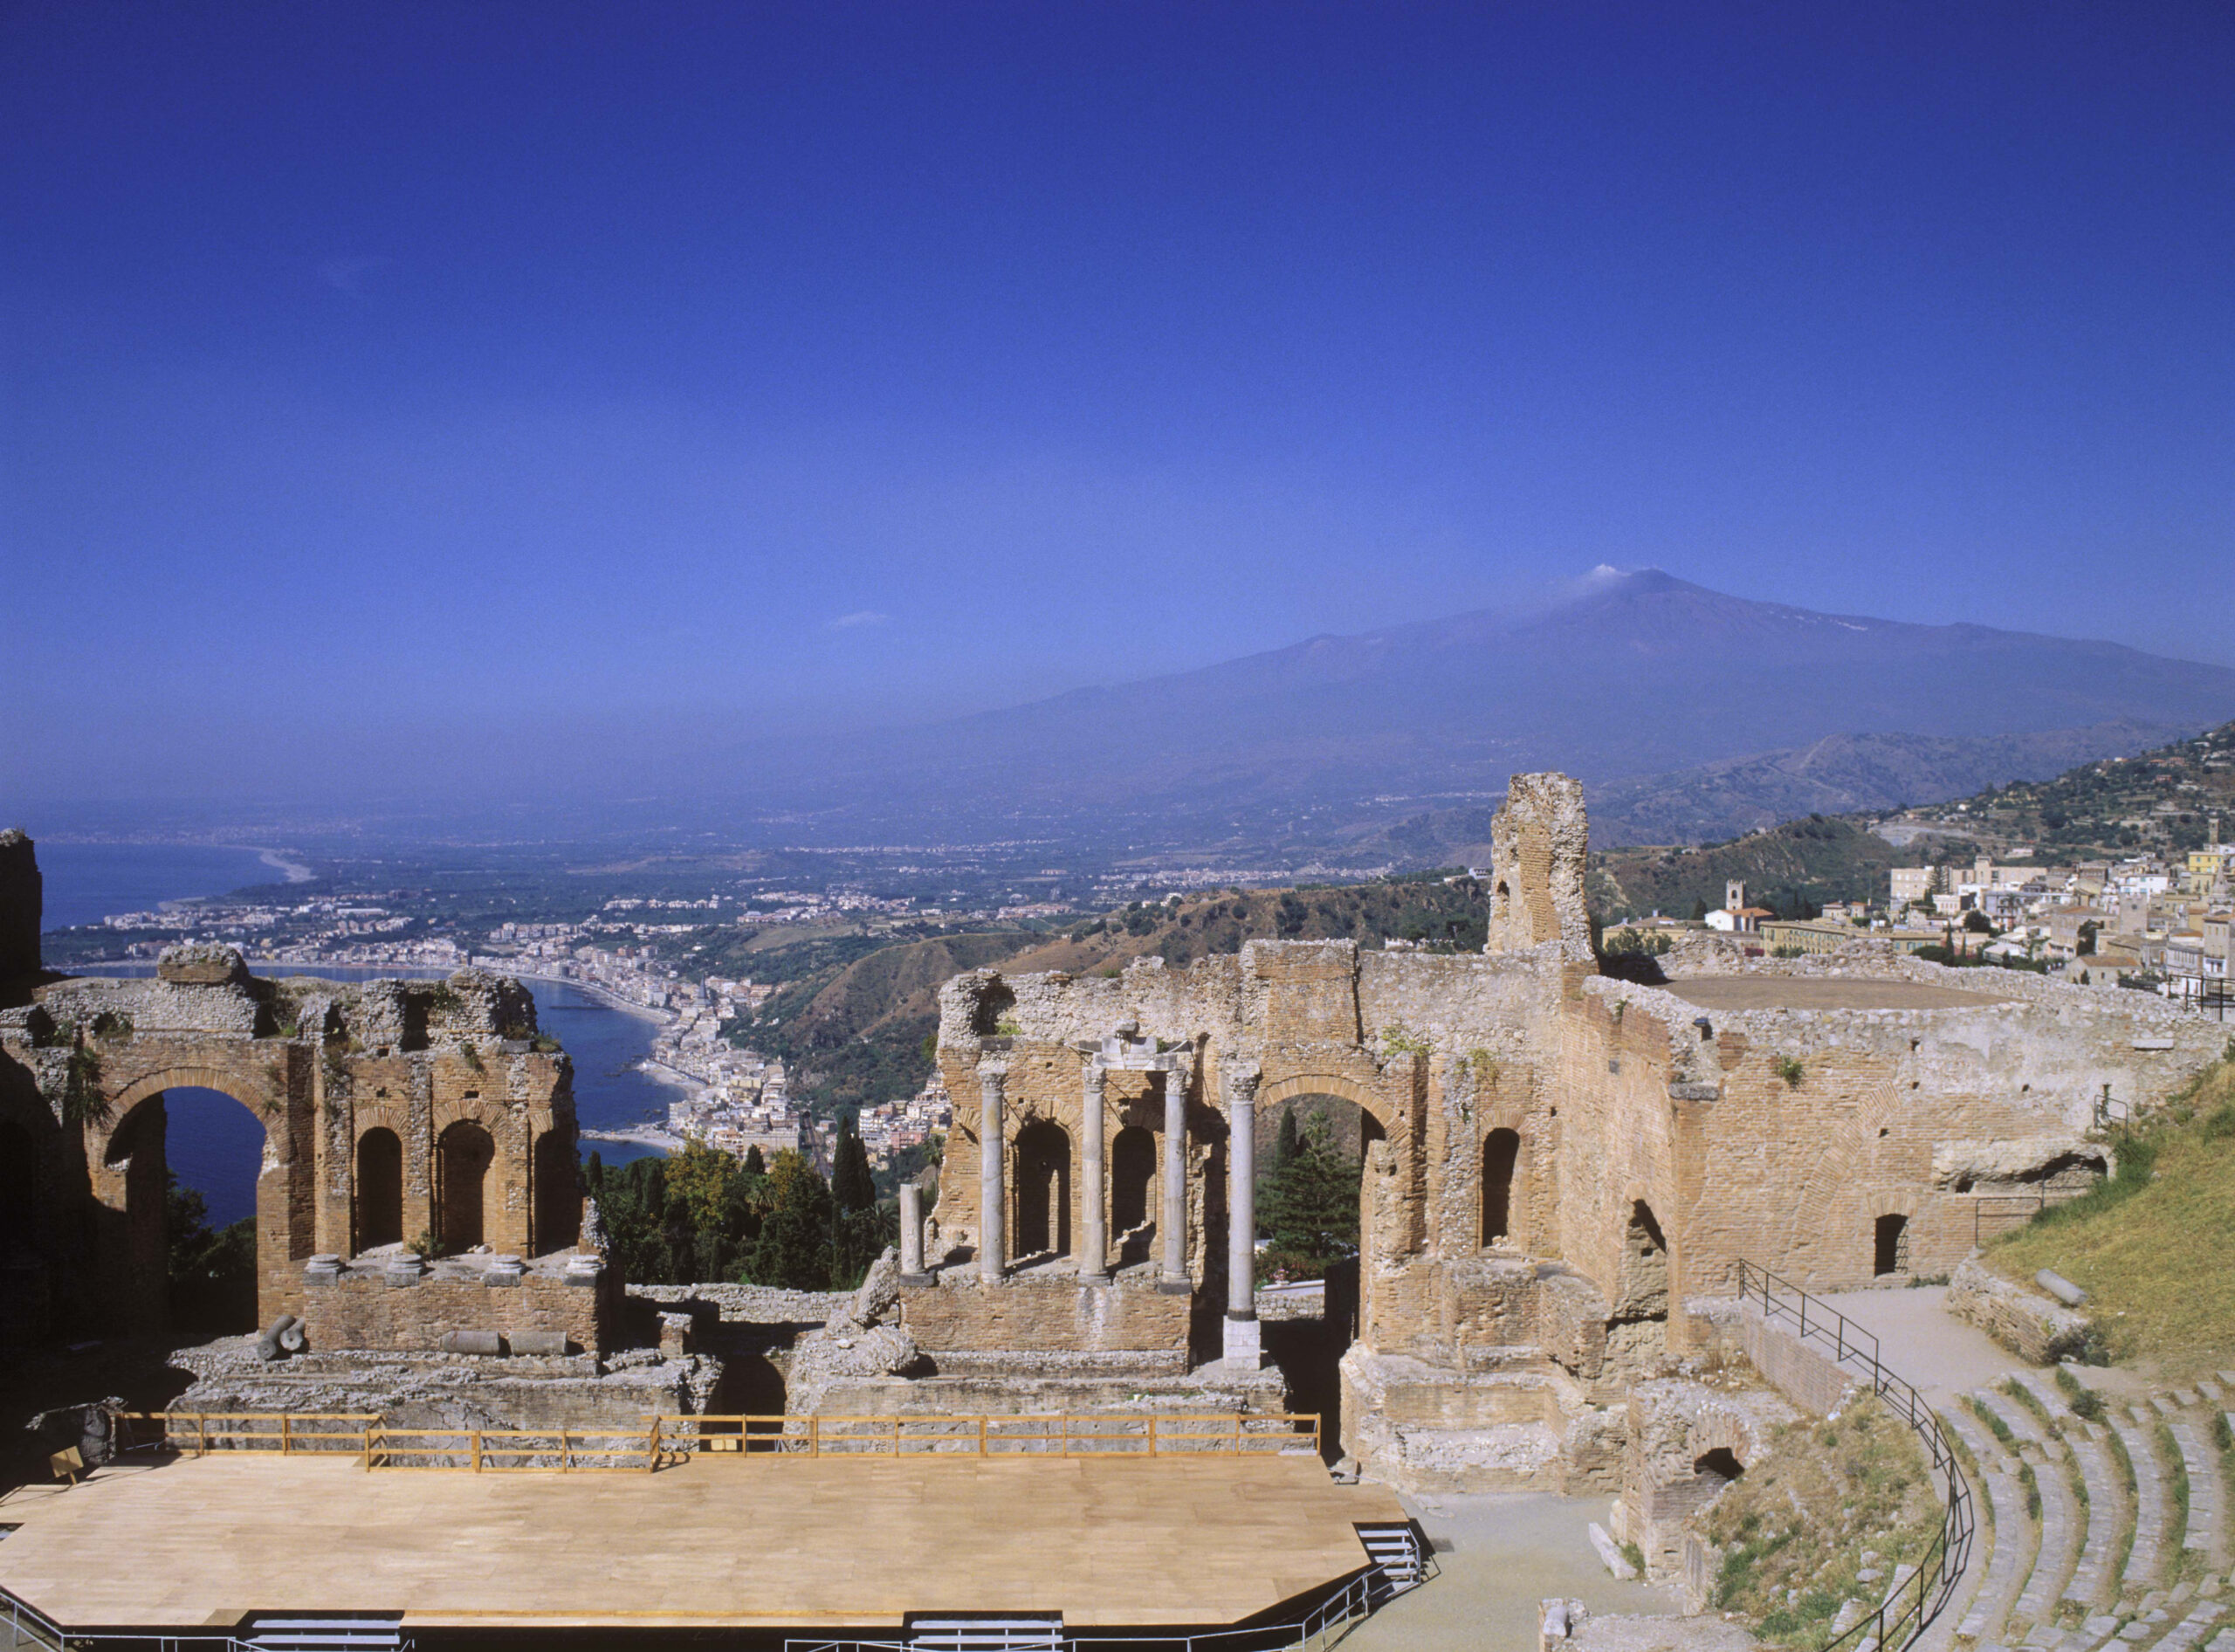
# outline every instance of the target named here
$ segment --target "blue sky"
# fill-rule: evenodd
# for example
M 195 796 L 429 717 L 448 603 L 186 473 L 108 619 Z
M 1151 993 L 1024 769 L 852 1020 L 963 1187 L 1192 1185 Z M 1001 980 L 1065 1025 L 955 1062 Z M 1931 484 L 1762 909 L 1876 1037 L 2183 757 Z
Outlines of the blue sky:
M 26 799 L 285 793 L 411 773 L 415 752 L 487 753 L 483 778 L 507 785 L 553 741 L 806 729 L 932 716 L 1545 593 L 1597 564 L 1653 565 L 1736 594 L 1915 620 L 1968 618 L 2234 663 L 2235 15 L 2221 5 L 1489 7 L 1153 4 L 64 4 L 0 9 L 0 554 L 16 689 L 0 758 Z

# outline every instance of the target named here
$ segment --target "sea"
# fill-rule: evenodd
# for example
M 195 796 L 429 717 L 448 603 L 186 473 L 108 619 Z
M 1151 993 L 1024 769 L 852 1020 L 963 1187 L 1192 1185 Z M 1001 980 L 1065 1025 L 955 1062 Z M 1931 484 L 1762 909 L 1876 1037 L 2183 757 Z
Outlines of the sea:
M 37 851 L 44 884 L 44 928 L 55 929 L 100 921 L 109 915 L 154 909 L 163 901 L 230 894 L 237 889 L 284 881 L 258 850 L 185 845 L 71 844 L 41 841 Z M 637 1070 L 651 1048 L 657 1024 L 644 1016 L 623 1012 L 570 985 L 530 981 L 540 1028 L 560 1039 L 572 1059 L 578 1125 L 615 1130 L 664 1121 L 674 1091 Z M 168 1160 L 180 1184 L 202 1194 L 213 1226 L 251 1217 L 264 1145 L 264 1126 L 246 1107 L 219 1091 L 175 1088 L 166 1092 Z M 441 972 L 390 968 L 264 964 L 253 967 L 264 975 L 313 975 L 343 981 L 398 976 L 427 979 Z M 585 1141 L 582 1153 L 598 1153 L 609 1165 L 656 1154 L 659 1148 L 626 1142 Z M 152 965 L 79 966 L 81 974 L 149 974 Z

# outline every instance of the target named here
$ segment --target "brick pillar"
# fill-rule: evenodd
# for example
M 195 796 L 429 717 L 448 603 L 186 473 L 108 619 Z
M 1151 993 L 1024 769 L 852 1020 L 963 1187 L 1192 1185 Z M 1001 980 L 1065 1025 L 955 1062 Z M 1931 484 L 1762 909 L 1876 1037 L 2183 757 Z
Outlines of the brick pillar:
M 1104 1148 L 1106 1069 L 1098 1059 L 1089 1058 L 1083 1076 L 1082 1171 L 1081 1198 L 1083 1235 L 1079 1270 L 1083 1279 L 1097 1282 L 1108 1280 L 1107 1196 Z
M 978 1067 L 981 1101 L 980 1125 L 980 1145 L 979 1268 L 981 1282 L 1000 1283 L 1004 1276 L 1006 1208 L 1003 1171 L 1006 1065 L 987 1061 Z

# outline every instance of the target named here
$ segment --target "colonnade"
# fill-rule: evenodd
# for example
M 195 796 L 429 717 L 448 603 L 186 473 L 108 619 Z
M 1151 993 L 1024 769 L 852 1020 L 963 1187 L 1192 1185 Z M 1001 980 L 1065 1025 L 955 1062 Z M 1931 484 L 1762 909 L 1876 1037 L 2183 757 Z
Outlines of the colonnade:
M 1160 1052 L 1153 1041 L 1138 1039 L 1130 1023 L 1095 1043 L 1081 1045 L 1080 1204 L 1083 1236 L 1076 1271 L 1083 1284 L 1110 1283 L 1110 1183 L 1106 1159 L 1108 1077 L 1112 1070 L 1152 1073 L 1163 1103 L 1158 1290 L 1176 1295 L 1192 1291 L 1186 1247 L 1187 1221 L 1186 1052 Z M 1254 1062 L 1228 1058 L 1220 1066 L 1228 1129 L 1228 1236 L 1226 1352 L 1228 1359 L 1257 1363 L 1258 1342 L 1255 1300 L 1255 1135 L 1259 1069 Z M 1007 1277 L 1009 1204 L 1007 1121 L 1008 1064 L 997 1055 L 989 1055 L 975 1069 L 980 1089 L 979 1235 L 976 1265 L 982 1284 L 999 1284 Z M 901 1190 L 901 1270 L 911 1279 L 925 1278 L 920 1194 L 910 1185 Z

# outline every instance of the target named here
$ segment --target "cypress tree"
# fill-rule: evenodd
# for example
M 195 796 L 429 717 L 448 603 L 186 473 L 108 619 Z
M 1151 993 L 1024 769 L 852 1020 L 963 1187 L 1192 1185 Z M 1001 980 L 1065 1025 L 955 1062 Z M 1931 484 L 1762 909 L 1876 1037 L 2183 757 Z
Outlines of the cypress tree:
M 850 1118 L 842 1117 L 839 1138 L 833 1154 L 834 1168 L 831 1192 L 840 1211 L 849 1215 L 873 1208 L 877 1196 L 864 1145 L 856 1132 Z

